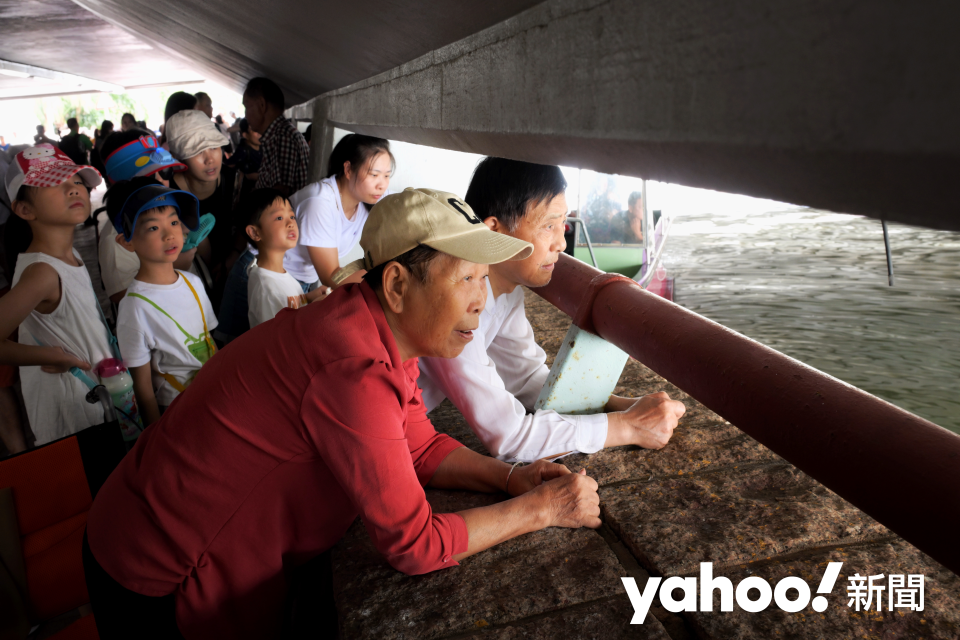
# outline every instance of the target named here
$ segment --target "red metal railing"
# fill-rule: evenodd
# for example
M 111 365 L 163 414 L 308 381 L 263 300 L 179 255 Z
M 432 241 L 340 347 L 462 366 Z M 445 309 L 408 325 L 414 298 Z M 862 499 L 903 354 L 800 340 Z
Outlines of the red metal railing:
M 960 436 L 646 291 L 628 279 L 603 273 L 563 253 L 550 285 L 533 290 L 573 318 L 576 324 L 615 345 L 953 571 L 960 574 L 960 544 L 956 541 L 960 525 Z

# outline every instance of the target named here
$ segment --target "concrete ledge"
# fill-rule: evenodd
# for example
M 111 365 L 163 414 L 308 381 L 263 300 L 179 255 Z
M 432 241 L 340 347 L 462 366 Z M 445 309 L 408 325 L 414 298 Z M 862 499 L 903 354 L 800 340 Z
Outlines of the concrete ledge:
M 584 465 L 600 484 L 603 525 L 599 531 L 550 529 L 519 537 L 465 560 L 460 567 L 412 578 L 394 571 L 375 550 L 358 521 L 331 553 L 342 638 L 475 638 L 631 637 L 682 640 L 744 638 L 955 638 L 960 624 L 960 579 L 859 511 L 634 361 L 621 376 L 619 391 L 633 397 L 665 389 L 687 403 L 688 411 L 669 446 L 657 452 L 627 446 L 588 456 L 569 456 L 563 461 L 574 470 Z M 828 561 L 845 562 L 823 615 L 809 609 L 790 615 L 773 605 L 763 612 L 669 613 L 655 602 L 643 625 L 629 625 L 633 612 L 619 577 L 632 576 L 642 591 L 648 577 L 698 576 L 700 561 L 714 561 L 714 575 L 728 577 L 736 584 L 748 575 L 761 575 L 773 584 L 785 575 L 800 575 L 815 591 Z M 846 607 L 847 576 L 922 572 L 926 577 L 925 611 L 859 614 Z M 564 334 L 570 319 L 528 291 L 527 312 L 542 344 Z M 427 497 L 436 512 L 451 512 L 493 503 L 507 496 L 428 490 Z M 457 410 L 446 402 L 430 414 L 435 427 L 483 451 Z
M 735 465 L 718 472 L 652 482 L 605 487 L 601 490 L 602 509 L 605 518 L 646 569 L 657 575 L 672 576 L 696 571 L 700 562 L 714 562 L 715 572 L 730 564 L 763 559 L 803 549 L 891 535 L 885 528 L 793 467 L 785 464 L 739 467 Z
M 406 576 L 391 568 L 374 548 L 364 529 L 357 523 L 335 548 L 332 557 L 335 589 L 342 636 L 346 638 L 372 637 L 381 638 L 436 638 L 497 625 L 523 622 L 527 618 L 598 600 L 619 597 L 622 593 L 619 577 L 627 575 L 602 537 L 592 530 L 547 529 L 511 540 L 465 560 L 457 567 L 420 576 Z M 506 497 L 458 492 L 428 491 L 428 498 L 436 512 L 449 512 L 493 503 Z
M 671 637 L 651 614 L 643 626 L 624 625 L 621 621 L 630 619 L 634 613 L 630 603 L 618 596 L 599 601 L 592 602 L 582 606 L 565 608 L 557 612 L 502 626 L 486 628 L 464 637 L 473 638 L 496 638 L 500 640 L 544 640 L 594 638 L 608 640 L 670 640 Z
M 738 609 L 725 613 L 694 613 L 689 615 L 699 636 L 707 640 L 725 640 L 729 638 L 852 638 L 951 640 L 957 638 L 960 620 L 957 596 L 960 591 L 960 578 L 905 542 L 895 541 L 870 543 L 802 553 L 787 557 L 727 569 L 724 573 L 735 585 L 750 575 L 765 578 L 772 586 L 785 576 L 799 576 L 808 582 L 814 592 L 829 562 L 839 561 L 844 563 L 827 608 L 822 614 L 809 610 L 789 614 L 773 605 L 761 613 L 751 614 Z M 888 611 L 887 591 L 883 592 L 882 611 L 858 611 L 846 606 L 849 600 L 846 589 L 851 583 L 847 579 L 856 573 L 862 576 L 917 573 L 924 574 L 924 610 L 920 612 L 902 609 Z M 887 585 L 887 579 L 877 583 Z

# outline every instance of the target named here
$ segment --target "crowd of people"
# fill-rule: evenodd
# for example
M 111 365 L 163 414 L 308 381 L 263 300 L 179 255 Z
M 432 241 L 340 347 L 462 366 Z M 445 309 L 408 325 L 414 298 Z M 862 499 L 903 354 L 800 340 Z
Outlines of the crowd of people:
M 104 422 L 103 410 L 83 400 L 105 361 L 121 358 L 133 381 L 141 435 L 98 493 L 88 518 L 82 556 L 100 638 L 273 637 L 279 635 L 290 570 L 330 548 L 359 515 L 379 551 L 397 569 L 411 575 L 441 569 L 512 537 L 550 526 L 599 527 L 597 482 L 552 461 L 565 454 L 630 444 L 651 448 L 665 447 L 685 408 L 662 393 L 636 399 L 611 396 L 604 414 L 564 415 L 532 407 L 549 371 L 524 310 L 523 288 L 548 284 L 564 244 L 565 182 L 559 168 L 490 157 L 479 162 L 465 196 L 428 189 L 389 190 L 397 163 L 386 140 L 350 133 L 334 146 L 325 179 L 309 182 L 307 141 L 286 117 L 283 91 L 267 78 L 254 78 L 242 96 L 247 115 L 233 131 L 212 119 L 208 95 L 174 94 L 168 103 L 161 140 L 123 116 L 121 127 L 92 142 L 78 133 L 67 146 L 41 138 L 9 159 L 3 186 L 11 213 L 4 232 L 11 287 L 0 300 L 0 358 L 7 392 L 19 373 L 27 420 L 38 446 Z M 116 309 L 116 326 L 107 321 L 73 240 L 76 227 L 91 217 L 90 191 L 105 178 L 108 188 L 98 217 L 99 265 L 104 287 Z M 433 429 L 427 413 L 448 397 L 492 455 L 483 457 Z M 424 487 L 507 493 L 513 499 L 448 515 L 432 512 Z M 25 447 L 6 427 L 0 434 L 11 452 Z M 99 154 L 102 172 L 70 153 Z

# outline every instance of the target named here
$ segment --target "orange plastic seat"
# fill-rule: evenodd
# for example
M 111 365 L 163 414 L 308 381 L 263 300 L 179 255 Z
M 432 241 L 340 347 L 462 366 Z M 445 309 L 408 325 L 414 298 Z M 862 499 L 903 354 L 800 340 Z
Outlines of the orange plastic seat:
M 49 640 L 99 640 L 94 614 L 90 614 L 74 622 L 49 638 Z
M 81 559 L 81 547 L 87 516 L 87 511 L 21 538 L 23 547 L 27 574 L 28 598 L 37 619 L 47 619 L 76 608 L 89 601 Z
M 21 545 L 26 569 L 28 614 L 35 623 L 63 614 L 89 602 L 82 563 L 81 546 L 88 512 L 95 494 L 124 454 L 125 450 L 118 424 L 113 422 L 89 428 L 74 435 L 0 461 L 0 488 L 12 487 Z M 63 637 L 97 637 L 96 628 L 91 616 L 87 616 L 57 634 L 57 638 L 75 627 L 80 635 Z

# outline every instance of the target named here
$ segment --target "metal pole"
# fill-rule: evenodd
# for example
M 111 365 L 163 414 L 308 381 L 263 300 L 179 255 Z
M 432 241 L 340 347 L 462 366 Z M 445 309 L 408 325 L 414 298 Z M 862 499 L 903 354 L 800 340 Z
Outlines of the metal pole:
M 629 279 L 601 272 L 562 253 L 550 284 L 533 290 L 576 320 L 576 324 L 615 345 L 934 558 L 955 573 L 960 573 L 960 546 L 956 541 L 960 518 L 960 436 L 808 366 L 640 288 Z
M 890 287 L 894 286 L 894 278 L 893 273 L 891 251 L 887 224 L 886 220 L 882 220 L 882 225 L 886 255 L 888 275 L 888 283 Z
M 654 256 L 650 262 L 649 267 L 643 275 L 637 282 L 641 288 L 646 289 L 651 281 L 654 274 L 660 262 L 666 243 L 669 226 L 668 218 L 661 218 L 662 222 L 661 231 L 661 238 L 660 243 Z
M 654 261 L 654 254 L 656 249 L 654 228 L 652 212 L 648 206 L 647 180 L 642 181 L 642 210 L 643 256 L 643 267 L 642 271 L 645 278 L 655 268 Z
M 567 217 L 566 222 L 575 226 L 579 225 L 584 235 L 589 253 L 594 267 L 598 268 L 598 264 L 594 254 L 593 248 L 585 222 L 581 218 Z M 579 232 L 574 235 L 578 237 Z

